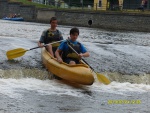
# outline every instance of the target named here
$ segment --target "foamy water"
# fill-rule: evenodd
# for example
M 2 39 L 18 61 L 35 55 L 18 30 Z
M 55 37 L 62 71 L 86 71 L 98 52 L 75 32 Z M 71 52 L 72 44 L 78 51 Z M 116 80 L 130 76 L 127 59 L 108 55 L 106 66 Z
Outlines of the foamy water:
M 14 98 L 19 99 L 23 98 L 23 95 L 21 95 L 20 91 L 27 90 L 32 91 L 36 91 L 41 95 L 69 95 L 77 97 L 83 97 L 85 96 L 81 93 L 83 87 L 91 91 L 110 93 L 124 95 L 128 95 L 128 92 L 134 92 L 138 93 L 149 92 L 150 90 L 150 85 L 140 84 L 122 83 L 112 82 L 112 83 L 108 85 L 104 85 L 100 83 L 95 83 L 91 86 L 82 86 L 79 88 L 74 88 L 71 86 L 63 83 L 58 80 L 41 80 L 33 78 L 28 78 L 14 79 L 11 78 L 7 79 L 0 79 L 0 84 L 1 94 L 3 94 L 9 96 L 10 98 Z
M 58 82 L 55 80 L 42 80 L 31 78 L 14 79 L 10 79 L 12 78 L 8 79 L 0 79 L 0 82 L 1 86 L 0 84 L 1 94 L 2 94 L 6 95 L 12 98 L 17 98 L 15 99 L 23 98 L 23 97 L 19 91 L 18 93 L 18 90 L 23 91 L 23 90 L 36 91 L 41 95 L 54 95 L 54 94 L 58 95 L 67 94 L 65 95 L 79 96 L 83 96 L 76 92 L 77 91 L 68 86 L 64 84 L 62 84 Z

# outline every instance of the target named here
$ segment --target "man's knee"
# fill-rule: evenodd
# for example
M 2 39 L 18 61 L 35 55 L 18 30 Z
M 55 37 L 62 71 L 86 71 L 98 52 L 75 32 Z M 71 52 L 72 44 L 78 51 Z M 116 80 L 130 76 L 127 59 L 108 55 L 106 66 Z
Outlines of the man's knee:
M 70 61 L 69 64 L 71 65 L 75 65 L 76 64 L 75 61 Z

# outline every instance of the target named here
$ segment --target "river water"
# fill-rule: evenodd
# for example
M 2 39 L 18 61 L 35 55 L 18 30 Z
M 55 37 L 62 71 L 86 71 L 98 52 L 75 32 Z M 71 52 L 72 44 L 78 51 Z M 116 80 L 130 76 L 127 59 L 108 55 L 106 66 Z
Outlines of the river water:
M 77 84 L 70 83 L 66 81 L 62 81 L 54 79 L 52 80 L 48 79 L 48 74 L 47 70 L 43 67 L 40 54 L 41 50 L 39 49 L 28 51 L 24 55 L 13 60 L 7 60 L 6 53 L 9 50 L 19 48 L 29 49 L 37 46 L 37 41 L 38 41 L 43 30 L 47 29 L 49 26 L 49 24 L 45 24 L 24 22 L 17 22 L 0 20 L 0 89 L 0 105 L 0 113 L 63 113 L 65 112 L 70 113 L 74 112 L 75 113 L 118 113 L 122 112 L 129 113 L 150 113 L 150 75 L 149 77 L 150 69 L 150 34 L 141 32 L 127 32 L 117 31 L 115 32 L 98 29 L 91 28 L 79 27 L 80 33 L 78 40 L 83 43 L 90 53 L 90 57 L 85 59 L 96 71 L 103 74 L 108 77 L 113 83 L 106 85 L 99 83 L 95 76 L 95 83 L 90 86 L 85 86 Z M 70 26 L 58 26 L 58 28 L 63 34 L 64 40 L 69 36 L 69 32 L 72 27 Z

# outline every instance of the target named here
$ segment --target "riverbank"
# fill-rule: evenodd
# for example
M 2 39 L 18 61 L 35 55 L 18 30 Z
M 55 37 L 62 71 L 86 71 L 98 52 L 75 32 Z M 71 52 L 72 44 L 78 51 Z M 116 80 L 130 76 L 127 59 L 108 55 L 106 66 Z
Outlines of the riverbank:
M 0 0 L 0 18 L 10 14 L 10 13 L 14 14 L 14 13 L 18 14 L 19 13 L 23 17 L 25 21 L 34 22 L 45 23 L 49 23 L 49 19 L 54 16 L 56 16 L 58 19 L 59 25 L 67 25 L 85 27 L 96 28 L 109 30 L 114 31 L 132 31 L 145 32 L 149 32 L 150 30 L 150 15 L 149 13 L 141 12 L 135 12 L 129 13 L 131 12 L 111 11 L 89 11 L 69 10 L 61 10 L 57 9 L 41 8 L 37 8 L 33 5 L 24 5 L 21 3 L 11 2 L 11 3 L 6 0 Z M 89 24 L 89 20 L 92 24 L 90 26 Z

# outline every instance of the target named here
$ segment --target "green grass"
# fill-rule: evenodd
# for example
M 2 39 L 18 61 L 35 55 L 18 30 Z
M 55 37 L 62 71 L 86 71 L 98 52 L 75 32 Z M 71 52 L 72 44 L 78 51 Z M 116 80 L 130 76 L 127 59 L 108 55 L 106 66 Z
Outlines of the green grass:
M 10 2 L 21 2 L 25 5 L 33 5 L 38 8 L 56 8 L 54 6 L 42 4 L 35 3 L 27 0 L 10 0 Z
M 48 8 L 60 10 L 71 10 L 78 11 L 82 11 L 82 8 L 81 7 L 79 8 L 74 9 L 64 8 L 57 7 L 52 5 L 48 5 L 36 3 L 26 0 L 10 0 L 10 2 L 21 2 L 25 5 L 33 5 L 37 8 Z M 85 12 L 87 9 L 84 9 Z M 91 11 L 93 11 L 92 9 Z M 89 11 L 89 10 L 88 9 L 88 11 Z

